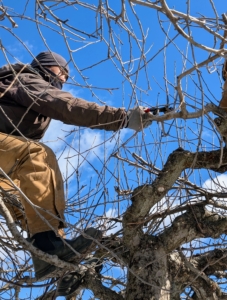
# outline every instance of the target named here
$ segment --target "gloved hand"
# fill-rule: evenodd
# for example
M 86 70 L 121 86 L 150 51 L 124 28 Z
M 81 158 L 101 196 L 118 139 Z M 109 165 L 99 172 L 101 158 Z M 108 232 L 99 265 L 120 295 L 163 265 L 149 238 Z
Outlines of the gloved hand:
M 127 114 L 128 118 L 128 123 L 127 128 L 134 129 L 132 130 L 138 131 L 142 130 L 144 128 L 148 127 L 152 122 L 151 118 L 150 118 L 153 114 L 149 112 L 145 112 L 145 111 L 147 108 L 142 106 L 138 106 L 136 107 L 128 110 Z

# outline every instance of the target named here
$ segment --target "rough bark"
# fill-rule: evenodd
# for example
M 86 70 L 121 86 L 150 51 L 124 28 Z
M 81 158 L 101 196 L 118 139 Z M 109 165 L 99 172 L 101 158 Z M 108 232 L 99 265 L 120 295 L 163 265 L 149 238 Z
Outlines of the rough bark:
M 183 244 L 191 241 L 196 238 L 209 237 L 215 238 L 226 231 L 227 223 L 227 218 L 210 212 L 205 209 L 206 202 L 205 201 L 196 206 L 188 206 L 183 214 L 175 218 L 170 227 L 165 229 L 163 233 L 154 237 L 149 237 L 144 234 L 142 229 L 151 208 L 164 197 L 166 193 L 170 190 L 180 175 L 182 171 L 188 168 L 195 168 L 218 169 L 222 172 L 223 165 L 227 162 L 227 152 L 224 148 L 222 154 L 220 150 L 208 152 L 191 153 L 180 148 L 172 153 L 169 157 L 163 169 L 151 185 L 147 185 L 141 186 L 134 190 L 132 197 L 132 204 L 127 210 L 123 218 L 123 245 L 127 247 L 129 254 L 128 284 L 126 291 L 126 300 L 137 299 L 179 299 L 180 289 L 184 289 L 189 284 L 192 286 L 198 299 L 215 299 L 221 293 L 216 284 L 206 276 L 202 276 L 202 273 L 194 267 L 189 268 L 190 263 L 185 260 L 188 276 L 188 280 L 185 275 L 183 283 L 180 277 L 174 277 L 171 271 L 171 263 L 167 258 L 168 254 L 177 249 Z M 197 276 L 197 280 L 193 279 Z
M 186 257 L 181 251 L 170 254 L 168 259 L 169 263 L 171 278 L 172 286 L 171 295 L 171 299 L 178 299 L 179 295 L 187 286 L 191 287 L 194 291 L 194 299 L 207 299 L 211 300 L 216 299 L 222 299 L 222 297 L 226 297 L 226 294 L 222 292 L 218 284 L 208 277 L 202 270 L 197 268 L 196 260 Z
M 170 284 L 168 272 L 168 264 L 166 252 L 164 248 L 160 245 L 151 239 L 147 238 L 137 247 L 137 251 L 135 251 L 131 257 L 131 261 L 129 265 L 128 281 L 125 298 L 127 300 L 132 300 L 136 299 L 141 300 L 157 299 L 162 300 L 170 300 Z
M 185 213 L 175 219 L 170 227 L 165 230 L 159 237 L 163 242 L 167 251 L 172 251 L 177 248 L 184 243 L 189 242 L 196 238 L 205 237 L 210 237 L 215 238 L 219 236 L 226 231 L 227 225 L 227 217 L 221 216 L 210 212 L 205 209 L 202 205 L 197 205 L 199 206 L 195 206 Z
M 226 260 L 227 255 L 227 251 L 224 249 L 215 249 L 212 251 L 207 252 L 209 253 L 202 254 L 200 255 L 198 254 L 192 257 L 193 260 L 196 266 L 199 270 L 201 270 L 208 275 L 214 275 L 221 278 L 226 277 L 226 273 L 225 270 L 227 270 L 227 258 Z

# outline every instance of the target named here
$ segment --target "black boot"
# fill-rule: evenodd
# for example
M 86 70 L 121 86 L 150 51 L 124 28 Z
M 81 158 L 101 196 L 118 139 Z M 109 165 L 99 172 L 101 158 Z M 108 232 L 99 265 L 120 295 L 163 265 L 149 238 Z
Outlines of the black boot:
M 76 291 L 79 287 L 83 278 L 80 274 L 76 272 L 72 272 L 64 276 L 61 280 L 58 286 L 56 293 L 57 296 L 69 296 Z
M 71 272 L 63 277 L 60 281 L 57 288 L 56 295 L 59 296 L 69 296 L 77 290 L 81 284 L 82 281 L 84 277 L 85 273 L 80 274 L 76 272 Z M 85 258 L 84 262 L 84 266 L 87 266 L 87 268 L 94 268 L 97 274 L 101 274 L 100 273 L 103 267 L 101 260 L 98 258 L 92 256 L 88 258 Z
M 88 238 L 83 237 L 82 235 L 72 240 L 65 240 L 65 244 L 61 239 L 55 235 L 54 231 L 48 231 L 46 232 L 38 233 L 33 236 L 29 241 L 34 241 L 33 245 L 39 249 L 51 255 L 57 255 L 61 260 L 68 261 L 76 254 L 66 245 L 69 244 L 76 252 L 82 253 L 86 251 L 92 244 L 93 240 Z M 37 280 L 46 276 L 54 271 L 57 267 L 46 262 L 40 259 L 33 255 L 32 254 L 33 263 L 35 271 L 35 275 Z M 85 234 L 92 237 L 94 239 L 101 239 L 102 235 L 101 231 L 94 228 L 90 228 L 85 230 Z

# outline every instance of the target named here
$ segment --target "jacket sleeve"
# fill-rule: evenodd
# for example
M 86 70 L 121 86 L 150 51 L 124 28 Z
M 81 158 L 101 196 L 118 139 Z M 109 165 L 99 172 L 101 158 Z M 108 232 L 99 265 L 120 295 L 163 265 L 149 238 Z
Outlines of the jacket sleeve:
M 91 102 L 78 98 L 73 97 L 70 93 L 55 88 L 38 76 L 34 74 L 22 74 L 19 79 L 15 92 L 13 96 L 15 100 L 19 104 L 50 118 L 62 121 L 63 123 L 74 125 L 115 131 L 123 127 L 126 119 L 126 111 L 122 108 L 116 108 L 108 106 L 101 106 L 93 102 Z

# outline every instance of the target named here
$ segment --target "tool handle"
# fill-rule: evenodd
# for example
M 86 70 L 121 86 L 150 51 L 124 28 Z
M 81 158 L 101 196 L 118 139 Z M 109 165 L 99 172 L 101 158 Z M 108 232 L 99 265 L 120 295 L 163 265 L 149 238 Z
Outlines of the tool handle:
M 149 113 L 147 112 L 152 112 L 155 116 L 159 110 L 160 113 L 161 112 L 165 113 L 170 111 L 174 109 L 172 107 L 164 106 L 159 108 L 157 107 L 153 107 L 145 109 L 144 112 Z

